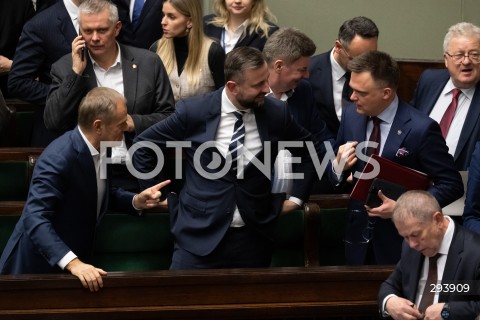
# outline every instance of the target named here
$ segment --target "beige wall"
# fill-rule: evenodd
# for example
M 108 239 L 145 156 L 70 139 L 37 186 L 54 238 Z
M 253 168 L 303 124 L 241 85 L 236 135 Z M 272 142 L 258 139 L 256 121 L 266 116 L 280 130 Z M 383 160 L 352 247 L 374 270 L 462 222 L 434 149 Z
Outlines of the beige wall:
M 324 52 L 332 47 L 341 24 L 346 20 L 355 16 L 364 15 L 375 21 L 380 31 L 379 49 L 388 52 L 395 58 L 408 59 L 442 59 L 443 38 L 449 26 L 461 21 L 468 21 L 480 26 L 480 0 L 474 0 L 335 0 L 265 0 L 278 20 L 277 24 L 281 26 L 293 26 L 299 28 L 312 38 L 316 43 L 318 52 Z M 204 0 L 206 12 L 210 12 L 209 0 Z

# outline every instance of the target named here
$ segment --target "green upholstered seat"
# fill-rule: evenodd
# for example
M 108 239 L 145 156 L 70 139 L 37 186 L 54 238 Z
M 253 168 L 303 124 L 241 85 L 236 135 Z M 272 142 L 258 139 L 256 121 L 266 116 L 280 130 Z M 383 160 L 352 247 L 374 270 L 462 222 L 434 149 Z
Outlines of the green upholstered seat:
M 289 214 L 280 216 L 276 225 L 274 241 L 274 252 L 271 264 L 272 267 L 284 267 L 303 266 L 305 265 L 304 242 L 304 210 L 297 210 Z

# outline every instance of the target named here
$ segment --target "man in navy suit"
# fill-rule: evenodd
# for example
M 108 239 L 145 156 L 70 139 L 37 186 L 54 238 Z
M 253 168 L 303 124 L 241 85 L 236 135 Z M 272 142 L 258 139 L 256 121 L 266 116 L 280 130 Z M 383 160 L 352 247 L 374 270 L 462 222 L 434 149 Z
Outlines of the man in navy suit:
M 378 29 L 374 22 L 368 18 L 360 16 L 345 21 L 339 29 L 338 38 L 333 49 L 329 51 L 313 57 L 310 62 L 309 71 L 310 75 L 309 79 L 314 93 L 316 105 L 320 113 L 321 118 L 325 121 L 330 131 L 336 136 L 339 128 L 342 112 L 349 97 L 342 98 L 342 93 L 344 86 L 346 91 L 343 96 L 348 96 L 352 93 L 348 88 L 348 84 L 349 72 L 347 66 L 348 62 L 354 57 L 368 51 L 377 50 L 377 45 L 379 33 Z
M 459 172 L 455 169 L 452 156 L 450 155 L 437 123 L 411 106 L 399 100 L 396 94 L 399 78 L 399 69 L 397 64 L 388 54 L 377 51 L 371 51 L 358 56 L 349 62 L 349 68 L 352 73 L 350 83 L 353 93 L 351 97 L 354 104 L 347 107 L 344 111 L 336 143 L 338 153 L 329 176 L 336 185 L 344 182 L 353 172 L 355 183 L 359 173 L 363 171 L 367 157 L 361 145 L 356 145 L 369 140 L 377 122 L 380 135 L 380 143 L 368 142 L 374 146 L 378 146 L 377 154 L 404 166 L 426 173 L 432 182 L 428 190 L 443 207 L 463 196 L 463 184 Z M 383 204 L 375 208 L 365 208 L 364 204 L 352 199 L 349 203 L 345 238 L 346 258 L 348 264 L 393 264 L 399 261 L 402 241 L 390 219 L 395 202 L 379 192 Z M 344 161 L 345 167 L 338 167 Z
M 433 196 L 426 192 L 416 190 L 407 192 L 398 199 L 392 218 L 399 233 L 405 240 L 403 245 L 402 256 L 394 271 L 385 282 L 381 285 L 378 297 L 378 303 L 383 317 L 391 317 L 395 319 L 443 319 L 468 320 L 473 319 L 480 314 L 480 296 L 479 292 L 480 268 L 480 236 L 465 230 L 448 216 L 444 216 L 438 203 Z M 434 295 L 427 301 L 428 291 L 433 291 Z M 435 277 L 430 279 L 428 275 L 431 269 Z
M 311 134 L 294 121 L 284 102 L 265 96 L 270 90 L 268 84 L 268 68 L 260 50 L 248 47 L 241 47 L 230 51 L 225 60 L 225 87 L 203 96 L 194 97 L 178 103 L 174 115 L 151 127 L 138 136 L 134 142 L 151 144 L 149 148 L 141 148 L 134 153 L 133 162 L 137 170 L 145 174 L 151 174 L 152 169 L 156 167 L 155 146 L 163 149 L 178 142 L 184 146 L 185 173 L 183 189 L 177 194 L 169 193 L 168 202 L 171 218 L 171 230 L 176 244 L 170 269 L 250 267 L 269 267 L 272 253 L 272 231 L 280 212 L 287 213 L 299 208 L 308 198 L 311 183 L 316 173 L 305 142 L 312 140 Z M 262 166 L 277 156 L 281 141 L 298 141 L 301 146 L 289 149 L 295 157 L 301 158 L 301 162 L 296 165 L 296 172 L 303 177 L 295 181 L 290 195 L 287 200 L 284 194 L 271 194 L 270 165 Z M 313 153 L 319 152 L 319 144 L 313 140 Z M 244 151 L 238 153 L 238 158 L 232 155 L 236 149 Z M 144 180 L 143 184 L 152 185 L 152 181 Z
M 268 38 L 263 51 L 269 70 L 269 81 L 270 91 L 268 95 L 287 102 L 286 106 L 296 121 L 311 133 L 316 140 L 322 143 L 321 149 L 324 153 L 323 141 L 327 141 L 333 146 L 334 138 L 321 118 L 315 104 L 312 90 L 308 80 L 308 66 L 311 56 L 315 53 L 316 47 L 313 41 L 303 33 L 293 28 L 281 28 Z M 292 164 L 286 161 L 286 157 L 278 157 L 275 166 L 276 171 L 273 185 L 283 186 L 287 189 L 293 180 L 288 179 L 288 175 L 291 171 Z M 333 192 L 328 179 L 316 180 L 312 193 L 320 193 Z M 288 173 L 278 169 L 288 167 Z
M 111 2 L 102 0 L 98 1 L 86 0 L 80 5 L 79 20 L 81 35 L 75 38 L 72 44 L 72 53 L 66 55 L 53 64 L 51 73 L 53 80 L 45 108 L 44 119 L 47 128 L 60 132 L 71 130 L 76 124 L 79 103 L 83 96 L 94 87 L 101 86 L 113 88 L 125 96 L 127 101 L 128 119 L 124 146 L 115 150 L 112 157 L 117 165 L 113 169 L 113 183 L 133 191 L 138 191 L 138 181 L 128 173 L 125 164 L 126 147 L 130 145 L 134 137 L 153 124 L 163 120 L 174 111 L 174 100 L 168 76 L 161 60 L 157 54 L 144 49 L 118 44 L 116 38 L 121 28 L 121 23 L 118 19 L 118 10 Z
M 443 47 L 446 70 L 426 70 L 420 78 L 412 104 L 440 124 L 452 99 L 454 89 L 460 89 L 457 105 L 450 125 L 444 135 L 449 149 L 449 153 L 453 156 L 457 170 L 468 170 L 471 156 L 475 148 L 475 144 L 480 137 L 480 28 L 470 23 L 462 22 L 450 27 L 445 37 Z
M 134 0 L 111 0 L 117 6 L 119 14 L 119 18 L 122 23 L 122 28 L 117 39 L 120 43 L 140 48 L 149 49 L 151 45 L 162 37 L 163 33 L 161 22 L 163 15 L 162 9 L 164 1 L 154 0 L 145 0 L 137 23 L 132 23 L 133 6 Z
M 39 147 L 44 147 L 55 138 L 55 134 L 46 129 L 43 119 L 43 114 L 51 79 L 50 73 L 51 65 L 61 57 L 71 51 L 71 43 L 77 35 L 78 25 L 78 6 L 82 0 L 63 0 L 38 13 L 25 24 L 17 46 L 8 80 L 8 87 L 11 94 L 20 99 L 36 105 L 31 145 Z
M 84 287 L 97 292 L 103 285 L 102 276 L 107 275 L 105 271 L 88 264 L 92 252 L 95 233 L 95 229 L 108 207 L 133 213 L 142 209 L 151 208 L 164 203 L 160 202 L 160 190 L 168 181 L 136 194 L 111 187 L 109 180 L 102 177 L 101 164 L 104 158 L 100 145 L 102 141 L 120 141 L 127 124 L 127 114 L 124 97 L 112 89 L 106 88 L 95 88 L 83 99 L 79 110 L 78 127 L 55 140 L 46 148 L 37 161 L 33 174 L 28 198 L 23 212 L 0 258 L 0 274 L 56 273 L 63 270 L 68 271 L 80 279 Z

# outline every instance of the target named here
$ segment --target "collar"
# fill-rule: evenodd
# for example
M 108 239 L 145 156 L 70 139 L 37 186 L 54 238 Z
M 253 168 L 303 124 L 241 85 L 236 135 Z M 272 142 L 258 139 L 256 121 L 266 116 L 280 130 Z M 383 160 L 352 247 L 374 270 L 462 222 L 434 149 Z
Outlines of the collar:
M 453 238 L 454 230 L 455 226 L 453 221 L 450 217 L 446 216 L 443 216 L 449 220 L 449 224 L 442 240 L 440 245 L 439 252 L 439 253 L 443 255 L 447 255 L 449 251 L 451 243 Z
M 249 24 L 249 19 L 246 19 L 245 21 L 234 30 L 230 30 L 230 27 L 229 29 L 228 24 L 225 24 L 224 29 L 228 31 L 229 32 L 234 33 L 238 33 L 242 34 L 246 31 L 247 27 Z
M 113 64 L 107 69 L 106 70 L 119 66 L 121 67 L 122 63 L 121 62 L 121 49 L 118 42 L 116 42 L 117 47 L 118 51 L 116 58 Z M 95 66 L 101 69 L 102 69 L 91 56 L 89 52 L 89 56 L 91 60 L 93 66 L 95 67 Z
M 226 88 L 224 88 L 222 92 L 222 98 L 221 109 L 221 113 L 224 114 L 232 113 L 236 111 L 240 111 L 248 113 L 252 112 L 252 109 L 238 110 L 236 106 L 231 102 L 226 93 Z
M 280 98 L 281 101 L 286 101 L 294 94 L 295 90 L 293 89 L 290 90 L 282 93 L 282 94 Z M 266 96 L 270 96 L 274 98 L 275 98 L 275 96 L 271 88 L 270 87 L 270 92 L 266 94 Z
M 333 48 L 330 53 L 330 59 L 332 70 L 332 76 L 335 81 L 337 81 L 341 79 L 345 74 L 346 72 L 338 63 L 333 56 L 334 50 Z
M 476 85 L 473 86 L 467 89 L 460 89 L 463 95 L 465 96 L 471 101 L 473 98 L 474 92 L 475 94 Z M 451 77 L 445 86 L 442 92 L 443 95 L 445 95 L 449 94 L 456 88 L 453 83 Z
M 391 103 L 385 110 L 378 115 L 377 116 L 379 119 L 386 123 L 391 124 L 393 123 L 396 113 L 397 113 L 399 101 L 398 96 L 395 96 L 394 100 Z
M 94 156 L 99 155 L 99 151 L 96 149 L 95 148 L 86 137 L 82 131 L 80 127 L 81 126 L 77 126 L 78 130 L 79 130 L 80 134 L 87 146 L 92 156 Z

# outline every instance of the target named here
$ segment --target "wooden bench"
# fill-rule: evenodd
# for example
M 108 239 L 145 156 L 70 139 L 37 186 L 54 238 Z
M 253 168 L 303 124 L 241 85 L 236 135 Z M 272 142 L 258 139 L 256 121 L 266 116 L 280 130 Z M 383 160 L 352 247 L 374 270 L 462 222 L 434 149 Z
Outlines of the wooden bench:
M 236 269 L 144 272 L 140 273 L 110 273 L 104 280 L 104 288 L 96 293 L 91 293 L 82 287 L 78 279 L 69 275 L 38 275 L 0 276 L 0 319 L 54 319 L 58 320 L 67 319 L 127 319 L 131 320 L 148 319 L 285 319 L 289 318 L 302 319 L 309 318 L 346 319 L 350 316 L 360 316 L 364 319 L 378 319 L 378 309 L 376 300 L 379 287 L 392 271 L 393 267 L 374 266 L 342 267 Z
M 35 110 L 36 106 L 34 105 L 19 99 L 6 99 L 6 103 L 12 113 L 9 125 L 2 136 L 0 142 L 0 146 L 5 147 L 29 147 L 31 144 L 31 139 L 33 128 Z

